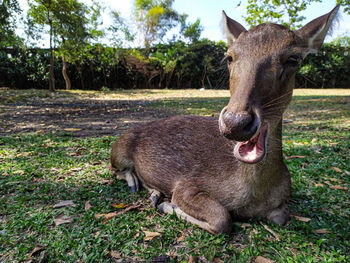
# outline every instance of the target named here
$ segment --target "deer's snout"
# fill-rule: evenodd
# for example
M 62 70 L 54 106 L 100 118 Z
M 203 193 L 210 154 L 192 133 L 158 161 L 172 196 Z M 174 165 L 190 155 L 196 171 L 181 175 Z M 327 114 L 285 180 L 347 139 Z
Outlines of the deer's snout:
M 260 125 L 261 121 L 257 114 L 252 111 L 248 111 L 232 112 L 227 110 L 226 106 L 221 112 L 219 119 L 219 126 L 221 134 L 227 138 L 232 140 L 241 141 L 246 141 L 252 138 L 258 129 Z

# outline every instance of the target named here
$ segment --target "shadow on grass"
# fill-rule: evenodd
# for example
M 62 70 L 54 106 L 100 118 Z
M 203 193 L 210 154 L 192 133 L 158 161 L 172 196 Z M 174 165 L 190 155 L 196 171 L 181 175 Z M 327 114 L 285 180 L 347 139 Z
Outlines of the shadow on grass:
M 111 252 L 119 253 L 121 257 L 131 260 L 149 259 L 162 255 L 176 254 L 179 260 L 188 259 L 189 255 L 202 256 L 209 252 L 227 261 L 248 262 L 260 254 L 279 262 L 304 262 L 321 261 L 346 262 L 349 258 L 349 190 L 334 189 L 330 186 L 349 187 L 347 170 L 350 165 L 348 158 L 349 140 L 348 125 L 350 99 L 346 97 L 325 97 L 321 96 L 295 97 L 287 113 L 293 121 L 284 127 L 284 154 L 293 179 L 292 201 L 290 207 L 291 213 L 312 219 L 308 224 L 292 218 L 290 224 L 285 227 L 270 226 L 282 239 L 278 241 L 255 220 L 250 221 L 251 226 L 243 230 L 237 222 L 237 232 L 229 236 L 213 236 L 172 216 L 159 214 L 149 204 L 145 191 L 131 197 L 125 183 L 112 181 L 107 167 L 111 145 L 120 131 L 146 121 L 176 114 L 217 115 L 227 102 L 226 98 L 182 98 L 146 101 L 140 100 L 130 101 L 124 100 L 101 101 L 82 99 L 78 97 L 53 101 L 37 100 L 3 105 L 0 109 L 1 118 L 6 122 L 7 127 L 1 127 L 0 148 L 0 221 L 1 229 L 0 240 L 1 246 L 0 255 L 9 262 L 25 260 L 36 246 L 43 246 L 44 250 L 36 255 L 55 261 L 71 262 L 81 260 L 93 262 L 104 262 L 112 258 Z M 131 205 L 139 200 L 143 203 L 140 210 L 122 214 L 105 223 L 95 219 L 94 215 L 114 211 L 110 203 Z M 72 218 L 73 222 L 55 227 L 54 221 L 61 213 Z M 62 200 L 73 200 L 76 206 L 53 210 L 53 205 Z M 148 242 L 144 241 L 144 230 L 162 233 L 161 237 Z M 316 234 L 315 230 L 325 229 L 330 233 Z M 90 210 L 84 210 L 87 200 L 92 206 Z M 74 128 L 82 130 L 67 132 L 65 128 Z M 89 129 L 90 124 L 93 128 L 87 134 L 82 132 Z M 36 125 L 26 128 L 21 127 L 32 123 Z M 341 172 L 334 170 L 333 166 L 339 168 Z M 115 125 L 120 125 L 120 129 L 115 129 Z M 184 234 L 183 241 L 178 240 Z

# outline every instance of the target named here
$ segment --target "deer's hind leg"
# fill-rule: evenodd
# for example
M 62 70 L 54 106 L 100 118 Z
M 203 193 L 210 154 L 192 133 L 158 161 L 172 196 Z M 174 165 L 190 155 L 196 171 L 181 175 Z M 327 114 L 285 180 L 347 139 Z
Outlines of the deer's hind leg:
M 202 191 L 195 186 L 186 185 L 182 184 L 178 184 L 175 188 L 172 196 L 171 203 L 167 202 L 164 202 L 159 205 L 159 210 L 165 213 L 171 214 L 175 212 L 177 216 L 191 223 L 200 227 L 213 234 L 227 233 L 231 232 L 232 226 L 232 222 L 231 217 L 227 209 L 221 205 L 218 201 L 209 196 L 206 192 Z

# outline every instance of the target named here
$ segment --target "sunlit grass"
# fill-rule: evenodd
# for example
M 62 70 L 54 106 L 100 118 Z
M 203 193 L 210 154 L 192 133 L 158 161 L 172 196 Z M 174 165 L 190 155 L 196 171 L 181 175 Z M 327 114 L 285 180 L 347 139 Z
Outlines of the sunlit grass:
M 248 222 L 235 222 L 235 231 L 230 235 L 213 236 L 198 228 L 188 224 L 172 215 L 160 215 L 149 203 L 146 191 L 130 196 L 126 183 L 114 181 L 108 169 L 111 145 L 117 137 L 77 138 L 67 131 L 54 134 L 24 133 L 0 137 L 0 262 L 18 262 L 28 260 L 35 247 L 43 247 L 40 251 L 32 255 L 32 259 L 43 262 L 109 262 L 116 259 L 112 255 L 118 255 L 125 260 L 150 260 L 155 257 L 164 256 L 172 261 L 186 262 L 191 254 L 201 262 L 213 259 L 229 262 L 253 262 L 258 255 L 279 262 L 350 262 L 350 203 L 349 199 L 350 167 L 349 151 L 350 141 L 350 90 L 295 90 L 293 100 L 284 117 L 293 120 L 284 126 L 283 140 L 284 154 L 292 176 L 293 188 L 289 206 L 293 216 L 287 226 L 280 227 L 263 220 L 252 220 Z M 41 90 L 19 91 L 7 90 L 0 94 L 1 103 L 22 103 L 29 100 L 70 100 L 103 99 L 126 100 L 150 100 L 144 107 L 174 110 L 180 114 L 217 115 L 227 102 L 229 91 L 169 90 L 139 91 L 135 90 L 107 92 L 87 91 L 59 91 L 55 94 Z M 123 211 L 112 207 L 111 203 L 132 205 L 139 202 L 142 207 L 119 215 L 104 223 L 94 218 L 96 214 Z M 54 219 L 63 214 L 72 218 L 73 222 L 55 227 Z M 144 242 L 144 230 L 159 232 L 162 237 Z M 52 206 L 63 200 L 73 200 L 75 205 L 59 209 Z M 268 226 L 279 237 L 280 241 L 262 225 Z M 309 222 L 298 221 L 295 216 L 309 218 Z M 85 205 L 88 200 L 92 207 L 86 211 Z M 317 233 L 320 229 L 326 233 Z

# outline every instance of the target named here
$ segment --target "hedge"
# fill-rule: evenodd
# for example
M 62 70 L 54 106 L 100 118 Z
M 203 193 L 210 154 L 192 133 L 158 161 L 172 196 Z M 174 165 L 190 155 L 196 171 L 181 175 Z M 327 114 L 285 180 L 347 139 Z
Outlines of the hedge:
M 92 46 L 87 46 L 80 60 L 74 64 L 68 64 L 68 74 L 71 80 L 73 89 L 132 89 L 165 88 L 174 89 L 195 88 L 228 89 L 228 74 L 226 64 L 222 62 L 226 49 L 226 44 L 222 42 L 215 42 L 207 40 L 201 40 L 192 44 L 188 44 L 180 41 L 168 44 L 159 44 L 147 50 L 143 49 L 134 49 L 112 48 L 97 44 Z M 319 53 L 309 55 L 303 63 L 296 77 L 296 86 L 300 88 L 350 88 L 350 48 L 339 43 L 329 43 L 324 45 Z M 23 49 L 0 49 L 0 86 L 4 86 L 21 89 L 38 88 L 48 89 L 49 49 Z M 61 72 L 62 68 L 61 60 L 56 57 L 55 64 L 55 71 L 56 87 L 60 89 L 66 88 Z

